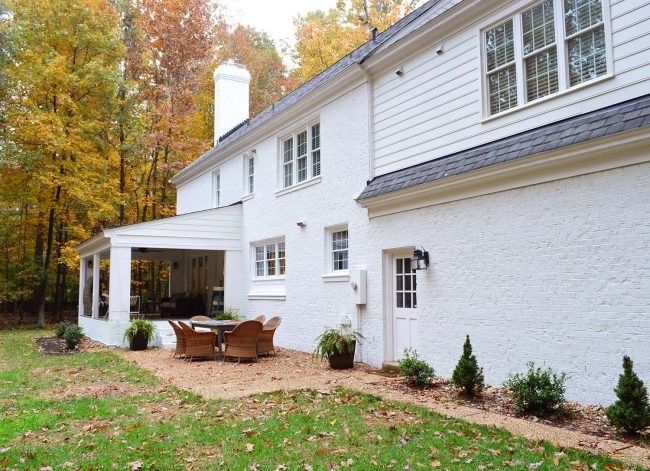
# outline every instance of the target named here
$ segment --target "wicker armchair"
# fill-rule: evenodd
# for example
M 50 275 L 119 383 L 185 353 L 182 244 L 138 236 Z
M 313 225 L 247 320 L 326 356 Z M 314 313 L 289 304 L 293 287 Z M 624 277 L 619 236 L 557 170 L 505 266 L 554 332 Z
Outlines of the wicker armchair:
M 172 321 L 168 321 L 172 327 L 176 336 L 176 346 L 173 353 L 172 357 L 183 357 L 186 352 L 186 338 L 185 334 L 181 328 Z
M 281 322 L 281 317 L 272 317 L 263 327 L 263 329 L 260 333 L 258 339 L 258 353 L 276 353 L 273 341 L 274 335 L 276 330 L 279 326 Z
M 266 318 L 265 315 L 260 315 L 253 319 L 264 324 Z
M 226 357 L 237 357 L 239 363 L 242 358 L 257 359 L 257 343 L 258 337 L 263 328 L 263 324 L 255 320 L 249 320 L 239 324 L 231 331 L 224 333 L 224 342 L 225 346 L 224 353 L 224 362 Z
M 202 357 L 211 357 L 216 360 L 217 354 L 215 349 L 216 339 L 216 333 L 212 332 L 202 332 L 196 331 L 183 322 L 179 321 L 178 323 L 185 334 L 186 342 L 186 347 L 185 358 L 191 362 L 193 358 Z

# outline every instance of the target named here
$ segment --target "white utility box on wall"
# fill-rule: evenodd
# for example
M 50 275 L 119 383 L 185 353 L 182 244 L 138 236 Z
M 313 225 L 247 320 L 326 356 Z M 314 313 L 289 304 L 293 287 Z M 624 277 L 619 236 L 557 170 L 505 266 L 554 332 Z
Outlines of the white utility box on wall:
M 367 270 L 363 269 L 354 269 L 350 271 L 350 285 L 353 291 L 353 297 L 355 304 L 360 305 L 366 304 L 367 294 Z

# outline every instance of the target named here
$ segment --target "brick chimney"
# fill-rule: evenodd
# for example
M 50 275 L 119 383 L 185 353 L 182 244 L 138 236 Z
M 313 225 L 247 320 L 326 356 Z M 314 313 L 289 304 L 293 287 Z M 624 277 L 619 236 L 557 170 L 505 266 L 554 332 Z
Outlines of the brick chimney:
M 249 94 L 250 74 L 244 65 L 238 64 L 230 60 L 215 69 L 214 74 L 215 89 L 214 132 L 214 144 L 218 145 L 218 139 L 241 122 L 249 118 Z

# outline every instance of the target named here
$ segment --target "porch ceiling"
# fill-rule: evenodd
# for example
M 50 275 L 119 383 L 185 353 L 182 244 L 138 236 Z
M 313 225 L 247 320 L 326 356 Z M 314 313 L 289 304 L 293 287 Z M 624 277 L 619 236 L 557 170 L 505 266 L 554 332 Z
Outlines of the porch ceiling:
M 111 247 L 150 248 L 204 250 L 241 250 L 242 208 L 240 204 L 230 206 L 195 212 L 142 223 L 123 226 L 111 229 L 106 229 L 75 247 L 82 257 L 105 251 Z

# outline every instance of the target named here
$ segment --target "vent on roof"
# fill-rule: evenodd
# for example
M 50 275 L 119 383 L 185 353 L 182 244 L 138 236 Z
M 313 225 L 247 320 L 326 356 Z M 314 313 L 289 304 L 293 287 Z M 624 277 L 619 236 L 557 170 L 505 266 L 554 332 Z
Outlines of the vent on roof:
M 245 120 L 235 126 L 222 135 L 218 137 L 216 141 L 217 145 L 220 141 L 221 142 L 231 135 L 236 131 L 249 123 L 250 119 L 245 119 Z

